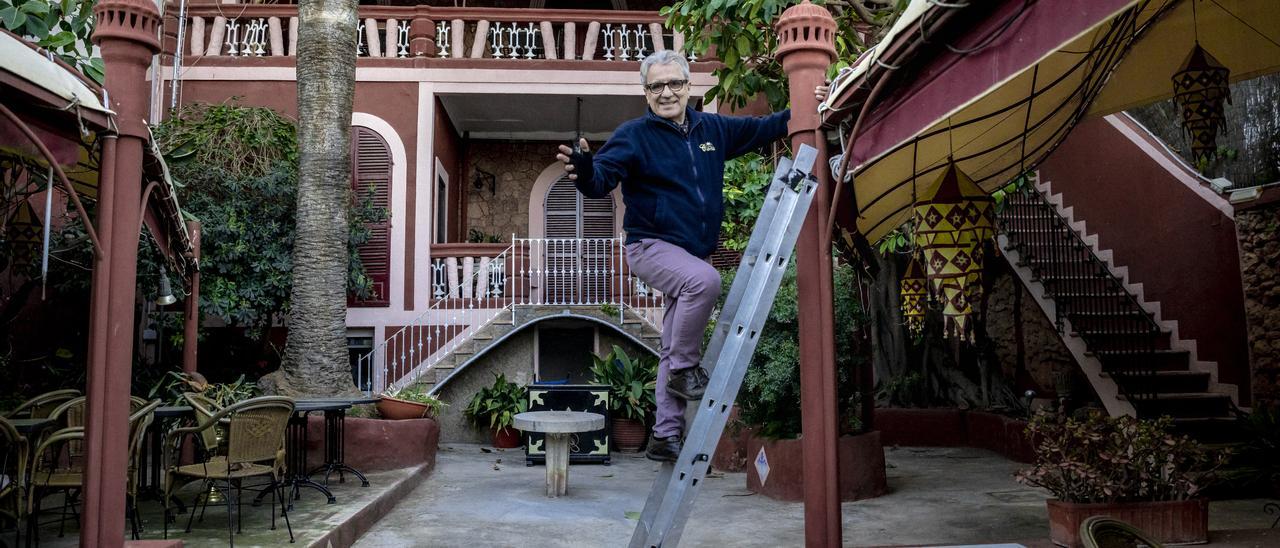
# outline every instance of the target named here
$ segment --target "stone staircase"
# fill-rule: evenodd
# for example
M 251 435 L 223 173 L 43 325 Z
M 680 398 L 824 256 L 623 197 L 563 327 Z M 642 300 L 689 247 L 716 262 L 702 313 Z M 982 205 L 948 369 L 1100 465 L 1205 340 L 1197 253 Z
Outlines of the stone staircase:
M 1097 236 L 1088 234 L 1084 221 L 1073 220 L 1071 208 L 1063 208 L 1061 195 L 1053 195 L 1048 183 L 1029 186 L 1009 194 L 999 217 L 1001 231 L 997 241 L 1002 252 L 1051 321 L 1057 325 L 1061 336 L 1111 415 L 1125 414 L 1142 418 L 1171 416 L 1180 430 L 1206 441 L 1226 440 L 1235 422 L 1231 414 L 1238 400 L 1236 386 L 1218 383 L 1216 363 L 1198 360 L 1195 341 L 1178 338 L 1176 321 L 1162 318 L 1159 303 L 1145 301 L 1141 284 L 1128 279 L 1128 268 L 1115 265 L 1110 251 L 1099 249 Z
M 621 321 L 617 312 L 608 314 L 598 306 L 537 305 L 516 307 L 515 314 L 503 313 L 471 336 L 422 375 L 414 385 L 424 388 L 431 394 L 435 394 L 455 375 L 518 332 L 534 324 L 551 319 L 577 319 L 611 326 L 634 342 L 647 347 L 658 353 L 661 347 L 661 334 L 632 310 L 626 309 L 622 312 Z

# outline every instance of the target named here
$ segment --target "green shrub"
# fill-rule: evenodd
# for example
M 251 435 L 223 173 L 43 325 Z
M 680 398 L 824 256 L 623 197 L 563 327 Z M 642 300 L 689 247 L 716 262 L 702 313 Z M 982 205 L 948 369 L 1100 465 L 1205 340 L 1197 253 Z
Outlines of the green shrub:
M 604 357 L 592 356 L 594 363 L 591 370 L 595 383 L 610 386 L 610 395 L 609 408 L 617 417 L 644 421 L 656 409 L 655 392 L 658 362 L 656 356 L 646 355 L 634 360 L 619 346 L 614 345 L 611 352 Z
M 490 386 L 483 388 L 475 394 L 464 410 L 464 414 L 477 427 L 487 427 L 493 430 L 501 430 L 511 427 L 516 414 L 526 411 L 528 404 L 524 387 L 507 380 L 504 374 L 495 374 L 495 380 Z

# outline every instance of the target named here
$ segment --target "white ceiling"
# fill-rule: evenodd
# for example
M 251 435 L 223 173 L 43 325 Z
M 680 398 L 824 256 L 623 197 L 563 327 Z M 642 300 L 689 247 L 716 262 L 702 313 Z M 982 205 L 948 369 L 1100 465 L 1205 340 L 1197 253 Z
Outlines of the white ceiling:
M 458 132 L 473 139 L 570 140 L 578 133 L 575 127 L 576 96 L 568 95 L 459 94 L 438 96 Z M 581 129 L 585 137 L 593 141 L 601 141 L 610 136 L 616 127 L 627 120 L 644 115 L 646 109 L 643 97 L 638 94 L 634 96 L 582 96 Z

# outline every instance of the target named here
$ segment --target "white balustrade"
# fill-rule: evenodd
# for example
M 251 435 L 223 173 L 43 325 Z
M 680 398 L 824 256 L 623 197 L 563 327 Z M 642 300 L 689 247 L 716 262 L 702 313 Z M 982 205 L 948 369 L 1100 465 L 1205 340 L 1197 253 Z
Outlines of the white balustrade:
M 626 264 L 622 238 L 572 239 L 542 238 L 513 238 L 511 247 L 493 256 L 479 253 L 433 257 L 430 267 L 432 305 L 407 326 L 388 336 L 368 354 L 359 358 L 357 382 L 365 392 L 397 391 L 415 382 L 481 329 L 505 313 L 509 313 L 513 324 L 518 321 L 517 310 L 537 306 L 593 307 L 599 310 L 615 310 L 620 325 L 629 311 L 660 332 L 665 301 L 661 294 L 632 275 Z
M 606 21 L 592 21 L 588 23 L 547 21 L 492 21 L 481 19 L 454 19 L 435 21 L 436 56 L 440 58 L 486 58 L 514 60 L 551 59 L 578 59 L 635 62 L 660 49 L 683 49 L 683 35 L 671 34 L 672 43 L 666 45 L 662 23 L 615 23 Z M 191 15 L 192 55 L 261 56 L 295 55 L 296 18 L 291 18 L 286 32 L 281 16 L 225 18 L 216 15 L 208 25 L 206 15 Z M 407 13 L 405 18 L 370 17 L 358 20 L 356 50 L 359 57 L 409 58 L 412 13 Z M 696 55 L 687 52 L 690 61 L 697 61 Z M 579 34 L 585 26 L 586 31 L 578 42 Z

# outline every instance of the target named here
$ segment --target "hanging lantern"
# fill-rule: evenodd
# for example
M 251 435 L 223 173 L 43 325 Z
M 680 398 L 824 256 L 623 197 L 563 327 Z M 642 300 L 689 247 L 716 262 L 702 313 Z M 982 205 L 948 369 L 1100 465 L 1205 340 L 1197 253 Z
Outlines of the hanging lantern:
M 42 244 L 43 227 L 40 219 L 29 202 L 21 201 L 7 223 L 6 244 L 9 248 L 11 259 L 10 265 L 30 265 L 39 254 Z
M 901 308 L 904 318 L 906 327 L 912 332 L 918 334 L 923 330 L 925 315 L 925 305 L 927 297 L 927 283 L 925 273 L 916 257 L 912 257 L 900 282 Z
M 923 196 L 915 202 L 913 213 L 916 228 L 915 240 L 925 259 L 925 273 L 931 287 L 942 302 L 946 333 L 964 336 L 967 332 L 967 320 L 972 312 L 972 303 L 981 299 L 982 243 L 995 235 L 994 201 L 951 161 L 939 178 Z
M 1181 109 L 1182 125 L 1190 138 L 1193 157 L 1197 159 L 1211 159 L 1217 152 L 1216 138 L 1225 121 L 1224 103 L 1230 103 L 1229 80 L 1230 71 L 1199 45 L 1198 40 L 1180 69 L 1172 77 L 1174 88 L 1174 99 Z

